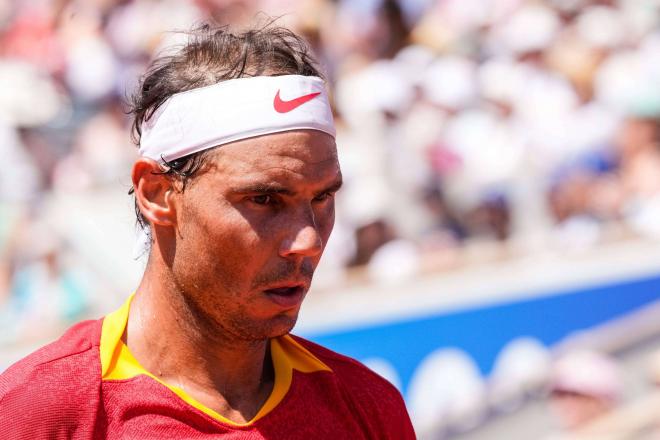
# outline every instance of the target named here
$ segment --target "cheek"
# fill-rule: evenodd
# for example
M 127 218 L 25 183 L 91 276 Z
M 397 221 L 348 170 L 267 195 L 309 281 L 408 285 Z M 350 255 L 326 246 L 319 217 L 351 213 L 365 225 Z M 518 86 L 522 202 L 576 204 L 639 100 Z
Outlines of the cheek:
M 200 203 L 196 206 L 190 206 L 186 213 L 188 214 L 184 220 L 192 233 L 196 234 L 204 246 L 214 249 L 214 252 L 223 253 L 235 251 L 251 246 L 258 237 L 249 218 L 239 211 L 228 201 L 222 198 L 211 202 Z
M 324 247 L 327 243 L 332 231 L 334 226 L 335 216 L 334 201 L 326 206 L 319 210 L 319 212 L 315 213 L 316 222 L 319 232 L 321 236 Z
M 212 223 L 202 233 L 202 238 L 209 250 L 211 258 L 215 258 L 218 263 L 224 265 L 238 265 L 239 270 L 242 266 L 240 265 L 248 265 L 251 260 L 256 260 L 259 255 L 259 251 L 262 247 L 260 244 L 261 240 L 258 231 L 242 217 L 233 215 L 225 215 L 223 219 Z
M 263 248 L 260 243 L 259 235 L 252 224 L 238 212 L 230 207 L 221 206 L 214 209 L 199 210 L 191 213 L 183 222 L 180 235 L 180 249 L 181 257 L 187 260 L 187 266 L 191 268 L 197 284 L 215 283 L 219 280 L 223 285 L 235 285 L 248 276 L 259 264 L 260 254 L 258 250 Z

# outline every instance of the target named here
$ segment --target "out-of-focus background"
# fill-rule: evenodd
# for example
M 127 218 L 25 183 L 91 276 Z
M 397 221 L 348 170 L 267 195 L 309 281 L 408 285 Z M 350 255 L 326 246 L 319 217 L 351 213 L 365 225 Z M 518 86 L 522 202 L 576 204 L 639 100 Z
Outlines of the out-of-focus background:
M 337 116 L 337 142 L 346 185 L 338 197 L 337 225 L 300 318 L 298 333 L 357 358 L 394 383 L 404 395 L 420 439 L 655 438 L 660 435 L 660 85 L 660 0 L 515 0 L 250 0 L 0 0 L 0 371 L 77 320 L 102 316 L 115 308 L 134 290 L 146 260 L 140 256 L 128 175 L 137 150 L 130 141 L 125 102 L 152 57 L 185 37 L 175 32 L 209 20 L 239 28 L 274 17 L 307 38 L 327 74 Z

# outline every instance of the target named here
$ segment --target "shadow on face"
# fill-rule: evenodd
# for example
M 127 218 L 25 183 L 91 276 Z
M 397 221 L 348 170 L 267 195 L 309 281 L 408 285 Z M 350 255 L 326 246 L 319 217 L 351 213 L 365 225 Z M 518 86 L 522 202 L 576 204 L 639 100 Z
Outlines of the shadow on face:
M 268 325 L 279 320 L 286 323 L 276 332 L 288 331 L 294 324 L 302 298 L 282 306 L 282 302 L 273 302 L 267 291 L 277 285 L 300 285 L 306 292 L 334 224 L 334 195 L 342 183 L 334 139 L 325 133 L 311 130 L 297 130 L 247 139 L 218 147 L 205 170 L 178 197 L 181 208 L 177 214 L 176 234 L 171 259 L 172 272 L 180 290 L 197 303 L 197 308 L 211 317 L 213 321 L 241 328 L 244 333 L 270 334 L 275 330 Z

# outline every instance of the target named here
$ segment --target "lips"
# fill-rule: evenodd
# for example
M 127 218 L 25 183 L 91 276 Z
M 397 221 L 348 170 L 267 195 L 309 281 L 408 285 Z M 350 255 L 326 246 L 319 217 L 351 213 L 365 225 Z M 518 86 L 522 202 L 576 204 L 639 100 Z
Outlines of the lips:
M 304 284 L 288 284 L 274 287 L 264 290 L 264 292 L 271 301 L 284 308 L 292 308 L 300 305 L 306 291 L 306 288 Z

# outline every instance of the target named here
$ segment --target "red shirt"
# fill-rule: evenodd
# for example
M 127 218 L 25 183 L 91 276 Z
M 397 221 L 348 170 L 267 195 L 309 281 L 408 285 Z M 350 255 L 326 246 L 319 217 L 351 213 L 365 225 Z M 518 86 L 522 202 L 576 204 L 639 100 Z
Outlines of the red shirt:
M 0 376 L 0 439 L 155 439 L 172 438 L 203 439 L 217 437 L 236 439 L 390 439 L 403 440 L 416 438 L 401 396 L 391 384 L 358 362 L 300 338 L 289 335 L 271 340 L 271 352 L 275 373 L 275 383 L 271 395 L 257 415 L 246 424 L 234 423 L 198 402 L 182 390 L 162 382 L 141 367 L 121 340 L 127 320 L 130 300 L 122 308 L 100 320 L 79 323 L 66 332 L 59 340 L 37 351 L 15 364 Z

